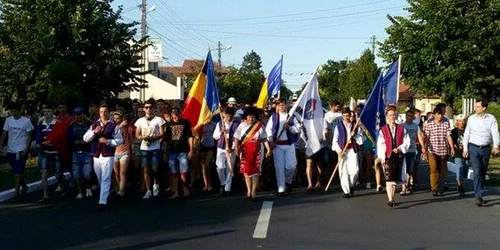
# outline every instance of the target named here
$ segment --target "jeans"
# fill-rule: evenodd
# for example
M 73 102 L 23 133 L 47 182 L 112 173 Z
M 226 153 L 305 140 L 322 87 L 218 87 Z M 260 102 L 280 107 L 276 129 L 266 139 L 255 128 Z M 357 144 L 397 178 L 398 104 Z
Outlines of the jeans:
M 39 165 L 42 172 L 46 172 L 52 169 L 57 180 L 60 182 L 62 181 L 62 172 L 59 154 L 49 154 L 41 152 L 38 154 Z
M 187 153 L 183 152 L 181 153 L 169 153 L 169 164 L 170 172 L 173 173 L 179 173 L 179 171 L 182 175 L 183 173 L 187 173 L 188 169 L 188 166 Z M 179 163 L 178 166 L 179 166 L 177 169 L 177 162 Z
M 85 180 L 90 180 L 92 171 L 92 158 L 90 153 L 88 152 L 74 152 L 72 158 L 73 171 L 73 175 L 75 179 L 82 179 L 82 175 Z
M 416 153 L 414 152 L 408 152 L 405 154 L 406 168 L 406 173 L 409 174 L 413 175 L 414 173 L 414 168 L 416 160 Z
M 8 153 L 8 161 L 11 167 L 12 171 L 14 175 L 23 175 L 25 169 L 26 163 L 26 157 L 22 157 L 22 152 L 19 152 L 15 153 Z
M 141 150 L 141 163 L 142 167 L 150 167 L 154 172 L 158 171 L 159 161 L 160 163 L 161 150 L 152 150 L 148 151 L 144 150 Z
M 454 162 L 457 167 L 456 180 L 458 181 L 462 181 L 466 179 L 467 179 L 468 169 L 469 164 L 468 160 L 463 159 L 459 157 L 455 158 L 454 157 Z
M 474 172 L 473 177 L 473 183 L 475 195 L 476 198 L 482 198 L 483 194 L 483 190 L 484 182 L 486 174 L 488 167 L 490 155 L 490 146 L 484 147 L 480 147 L 473 144 L 469 143 L 468 147 L 469 151 L 470 163 Z

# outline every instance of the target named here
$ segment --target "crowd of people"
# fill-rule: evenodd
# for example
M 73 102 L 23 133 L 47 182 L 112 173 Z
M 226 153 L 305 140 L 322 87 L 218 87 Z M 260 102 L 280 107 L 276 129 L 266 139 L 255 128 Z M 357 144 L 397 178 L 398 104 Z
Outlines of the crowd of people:
M 18 200 L 28 191 L 23 175 L 30 148 L 35 147 L 41 174 L 42 196 L 38 203 L 50 202 L 48 179 L 50 172 L 55 175 L 57 182 L 56 192 L 65 195 L 70 187 L 62 174 L 68 170 L 71 177 L 69 183 L 75 183 L 76 200 L 92 197 L 99 188 L 99 209 L 106 210 L 111 193 L 119 201 L 126 199 L 126 192 L 134 188 L 141 191 L 143 200 L 152 199 L 164 191 L 170 200 L 188 196 L 199 180 L 205 193 L 214 193 L 216 186 L 222 196 L 232 195 L 235 181 L 241 181 L 246 188 L 246 199 L 256 201 L 258 190 L 276 188 L 277 197 L 292 193 L 295 183 L 307 184 L 306 192 L 322 189 L 326 178 L 338 167 L 342 198 L 353 198 L 355 186 L 376 187 L 375 192 L 387 194 L 389 207 L 396 206 L 396 187 L 401 186 L 400 196 L 411 195 L 418 183 L 416 178 L 421 159 L 428 160 L 431 195 L 438 196 L 449 189 L 447 160 L 451 157 L 458 169 L 456 191 L 463 198 L 466 192 L 464 184 L 470 166 L 473 170 L 473 185 L 476 206 L 482 206 L 484 182 L 492 147 L 494 154 L 498 154 L 500 142 L 496 117 L 486 113 L 488 101 L 477 100 L 474 114 L 467 118 L 461 114 L 453 121 L 444 116 L 446 104 L 438 104 L 424 122 L 418 109 L 407 108 L 402 120 L 395 105 L 386 107 L 386 125 L 382 126 L 377 137 L 373 139 L 357 122 L 363 108 L 362 103 L 353 110 L 334 100 L 325 114 L 322 149 L 309 155 L 306 148 L 310 146 L 299 137 L 304 131 L 299 120 L 287 112 L 292 104 L 283 99 L 272 100 L 267 109 L 257 109 L 251 104 L 238 106 L 234 98 L 230 98 L 209 123 L 197 128 L 181 117 L 183 105 L 175 106 L 164 100 L 149 99 L 143 103 L 136 100 L 121 101 L 112 106 L 104 101 L 90 104 L 87 111 L 81 107 L 75 107 L 69 115 L 66 104 L 62 103 L 55 107 L 43 104 L 39 115 L 23 116 L 15 106 L 9 109 L 11 114 L 4 123 L 0 144 L 7 142 L 5 150 L 14 176 L 15 190 L 14 202 Z M 217 174 L 218 183 L 213 184 L 212 172 Z

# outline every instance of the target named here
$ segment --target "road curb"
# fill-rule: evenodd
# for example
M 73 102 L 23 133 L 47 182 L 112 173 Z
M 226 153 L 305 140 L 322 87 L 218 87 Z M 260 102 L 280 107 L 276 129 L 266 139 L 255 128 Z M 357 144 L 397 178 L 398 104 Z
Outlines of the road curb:
M 0 192 L 0 202 L 8 201 L 8 200 L 13 198 L 14 197 L 15 189 L 12 189 Z M 31 183 L 27 184 L 28 188 L 28 193 L 29 193 L 40 190 L 41 188 L 41 181 Z M 55 177 L 53 176 L 49 178 L 48 177 L 48 181 L 49 185 L 53 185 L 57 182 Z M 65 172 L 63 175 L 65 180 L 69 179 L 71 176 L 69 172 Z

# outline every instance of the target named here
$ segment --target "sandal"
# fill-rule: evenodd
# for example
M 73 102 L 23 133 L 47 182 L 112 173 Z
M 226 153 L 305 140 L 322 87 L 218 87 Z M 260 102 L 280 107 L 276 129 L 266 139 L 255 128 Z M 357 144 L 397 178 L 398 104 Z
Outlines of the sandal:
M 50 198 L 44 197 L 36 202 L 39 204 L 45 204 L 49 199 Z

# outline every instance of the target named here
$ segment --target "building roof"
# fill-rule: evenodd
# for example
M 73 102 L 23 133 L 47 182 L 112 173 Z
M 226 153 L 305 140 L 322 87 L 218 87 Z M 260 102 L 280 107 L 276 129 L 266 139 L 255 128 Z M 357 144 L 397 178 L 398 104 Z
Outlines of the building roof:
M 175 76 L 176 77 L 188 74 L 198 74 L 202 69 L 204 62 L 204 60 L 200 60 L 188 59 L 183 62 L 182 66 L 171 66 L 159 67 L 159 70 L 163 72 L 164 73 L 169 73 Z M 221 66 L 214 62 L 214 65 L 216 73 L 224 74 L 228 72 L 227 71 L 225 67 Z
M 399 87 L 399 98 L 402 99 L 409 99 L 413 98 L 416 94 L 416 92 L 411 90 L 409 85 L 405 84 L 406 83 L 401 83 Z

